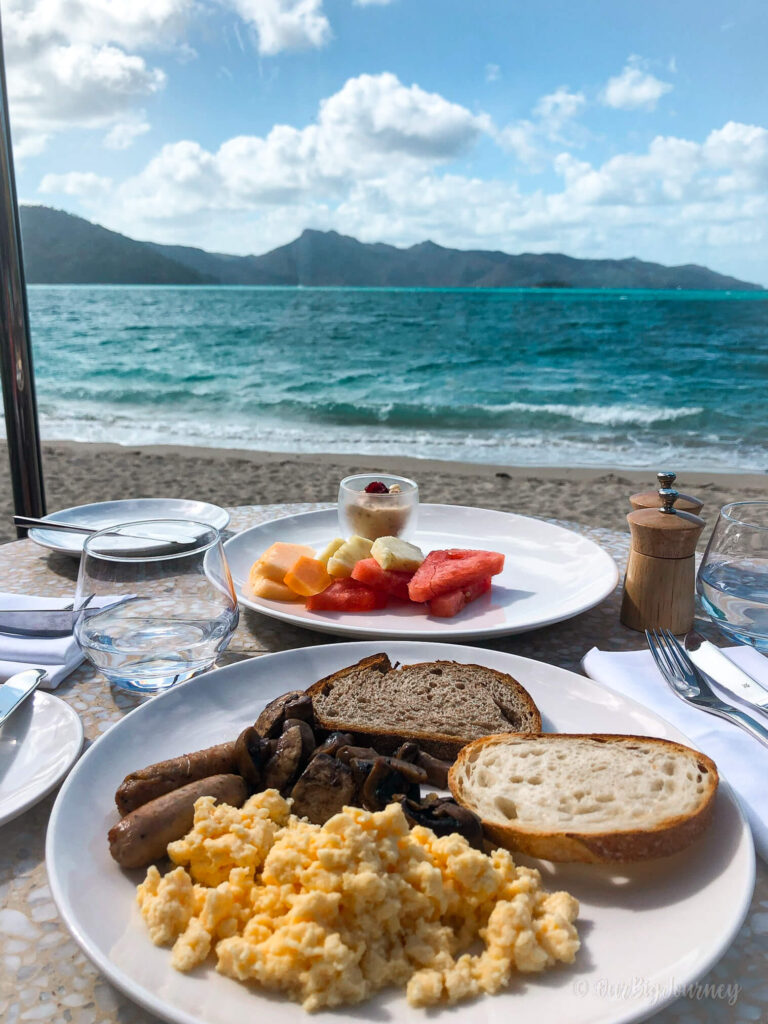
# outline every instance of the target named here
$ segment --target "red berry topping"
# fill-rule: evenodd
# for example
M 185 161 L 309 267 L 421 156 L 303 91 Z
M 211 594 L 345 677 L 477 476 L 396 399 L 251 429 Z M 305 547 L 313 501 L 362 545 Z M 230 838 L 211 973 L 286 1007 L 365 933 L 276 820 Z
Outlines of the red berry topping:
M 365 493 L 389 493 L 389 488 L 382 482 L 374 481 L 365 486 Z

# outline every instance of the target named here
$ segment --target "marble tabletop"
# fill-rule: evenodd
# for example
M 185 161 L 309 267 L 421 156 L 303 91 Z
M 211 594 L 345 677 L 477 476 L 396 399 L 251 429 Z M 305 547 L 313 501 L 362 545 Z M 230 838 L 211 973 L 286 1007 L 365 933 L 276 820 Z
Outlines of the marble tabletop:
M 0 1022 L 11 1024 L 24 1021 L 81 1024 L 154 1024 L 158 1020 L 131 1002 L 102 977 L 76 945 L 58 916 L 47 882 L 44 855 L 45 831 L 55 793 L 0 829 Z M 730 949 L 694 990 L 653 1016 L 654 1024 L 708 1024 L 715 1021 L 768 1023 L 768 867 L 759 861 L 756 890 L 746 920 Z M 531 633 L 477 642 L 475 646 L 504 650 L 579 672 L 581 656 L 593 645 L 616 651 L 640 648 L 639 635 L 619 625 L 620 588 L 597 607 L 573 619 Z M 78 564 L 69 557 L 46 551 L 27 539 L 0 546 L 0 586 L 7 592 L 61 596 L 72 595 Z M 88 745 L 136 705 L 134 698 L 115 689 L 94 669 L 84 663 L 55 692 L 80 714 Z M 272 652 L 334 640 L 242 609 L 240 623 L 222 663 Z M 328 506 L 282 504 L 232 508 L 231 532 L 281 516 Z M 560 523 L 598 542 L 610 552 L 623 570 L 628 550 L 627 535 L 566 522 Z

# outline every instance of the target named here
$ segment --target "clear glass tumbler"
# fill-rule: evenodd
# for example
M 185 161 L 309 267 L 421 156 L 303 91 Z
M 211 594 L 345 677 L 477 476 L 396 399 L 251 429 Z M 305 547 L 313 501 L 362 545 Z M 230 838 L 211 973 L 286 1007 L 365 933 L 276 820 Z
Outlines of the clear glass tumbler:
M 209 668 L 228 643 L 239 619 L 238 606 L 219 531 L 209 525 L 183 520 L 157 520 L 114 526 L 86 538 L 81 559 L 74 606 L 77 613 L 75 636 L 85 656 L 115 685 L 135 693 L 153 694 Z
M 726 636 L 739 642 L 749 644 L 763 651 L 768 651 L 768 501 L 728 503 L 721 509 L 717 523 L 704 555 L 697 577 L 697 589 L 703 607 L 712 620 Z

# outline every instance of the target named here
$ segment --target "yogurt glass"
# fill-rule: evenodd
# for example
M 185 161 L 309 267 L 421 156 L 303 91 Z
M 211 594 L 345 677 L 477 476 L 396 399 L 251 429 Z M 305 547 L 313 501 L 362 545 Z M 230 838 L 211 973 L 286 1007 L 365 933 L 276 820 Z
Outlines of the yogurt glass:
M 357 535 L 373 540 L 386 536 L 410 537 L 416 529 L 419 500 L 418 486 L 413 480 L 389 474 L 358 474 L 344 478 L 339 486 L 338 512 L 341 534 L 345 537 Z M 366 493 L 365 487 L 374 482 L 383 483 L 390 489 L 389 493 Z

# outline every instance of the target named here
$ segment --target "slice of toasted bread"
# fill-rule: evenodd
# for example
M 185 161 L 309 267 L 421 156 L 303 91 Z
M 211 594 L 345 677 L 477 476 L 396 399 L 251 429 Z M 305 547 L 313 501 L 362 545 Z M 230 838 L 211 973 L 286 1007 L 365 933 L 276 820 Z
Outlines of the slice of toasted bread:
M 451 761 L 465 744 L 478 737 L 498 732 L 540 732 L 542 719 L 528 692 L 509 675 L 481 666 L 442 661 L 394 667 L 385 653 L 366 658 L 315 683 L 306 692 L 312 697 L 316 725 L 326 731 L 338 730 L 353 733 L 359 742 L 372 746 L 382 753 L 390 753 L 406 740 L 416 741 L 428 753 Z
M 704 831 L 712 815 L 719 774 L 713 761 L 705 755 L 673 741 L 646 737 L 601 734 L 589 735 L 565 734 L 519 735 L 499 734 L 474 741 L 463 749 L 449 773 L 449 787 L 456 800 L 480 816 L 486 836 L 503 847 L 553 861 L 629 862 L 669 855 L 686 847 Z

